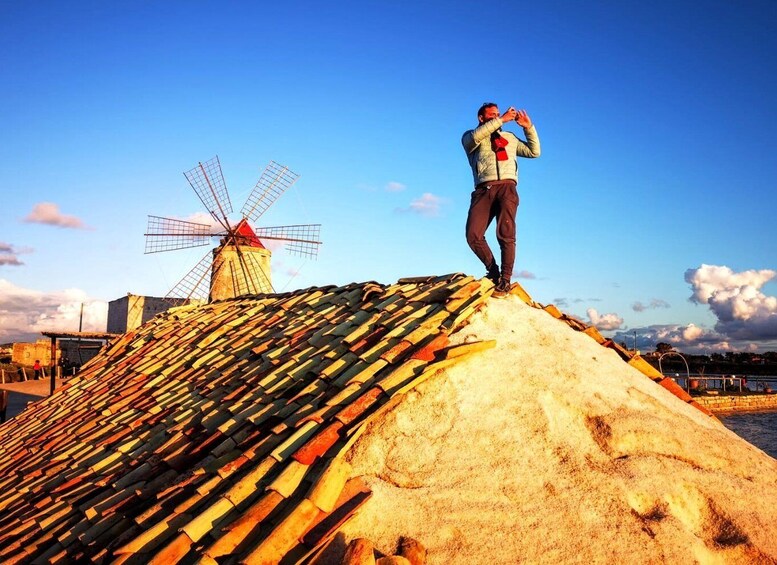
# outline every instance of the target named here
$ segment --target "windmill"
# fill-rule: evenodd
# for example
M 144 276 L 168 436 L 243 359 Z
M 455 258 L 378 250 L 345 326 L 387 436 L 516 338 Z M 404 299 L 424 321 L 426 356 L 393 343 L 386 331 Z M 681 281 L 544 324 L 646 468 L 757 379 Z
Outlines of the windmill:
M 270 271 L 271 252 L 262 241 L 285 242 L 285 249 L 291 254 L 307 258 L 316 258 L 320 244 L 319 237 L 321 224 L 292 225 L 254 228 L 252 226 L 282 194 L 295 183 L 299 175 L 280 164 L 270 161 L 243 206 L 240 220 L 233 224 L 229 222 L 228 214 L 232 213 L 232 207 L 218 156 L 201 163 L 183 174 L 218 227 L 215 234 L 211 225 L 177 219 L 149 215 L 145 249 L 146 254 L 210 245 L 211 237 L 221 238 L 218 246 L 210 251 L 167 293 L 166 298 L 180 300 L 217 300 L 245 295 L 273 292 Z

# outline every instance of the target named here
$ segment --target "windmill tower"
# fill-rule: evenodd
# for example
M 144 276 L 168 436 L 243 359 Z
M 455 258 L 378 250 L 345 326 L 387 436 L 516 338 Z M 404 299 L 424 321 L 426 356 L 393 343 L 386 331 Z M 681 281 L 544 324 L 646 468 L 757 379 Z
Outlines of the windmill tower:
M 145 250 L 146 254 L 210 245 L 211 237 L 220 237 L 219 245 L 207 253 L 167 294 L 167 298 L 179 300 L 218 300 L 240 296 L 273 292 L 270 267 L 271 252 L 262 241 L 277 241 L 285 243 L 285 248 L 289 253 L 306 258 L 316 258 L 320 244 L 319 237 L 321 224 L 292 225 L 254 228 L 250 224 L 255 223 L 284 192 L 294 184 L 299 176 L 284 166 L 271 161 L 265 169 L 241 210 L 241 218 L 233 225 L 227 216 L 233 211 L 220 163 L 217 156 L 183 173 L 208 212 L 217 224 L 216 230 L 207 224 L 149 215 Z

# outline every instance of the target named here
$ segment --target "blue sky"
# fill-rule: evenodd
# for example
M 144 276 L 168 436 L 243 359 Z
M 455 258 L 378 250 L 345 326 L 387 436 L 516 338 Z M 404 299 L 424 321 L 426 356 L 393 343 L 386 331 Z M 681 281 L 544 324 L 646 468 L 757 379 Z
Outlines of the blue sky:
M 202 256 L 204 249 L 161 255 L 143 255 L 147 214 L 186 218 L 202 210 L 181 172 L 218 153 L 235 207 L 238 211 L 269 159 L 283 163 L 302 175 L 258 225 L 321 222 L 323 246 L 317 262 L 275 253 L 273 279 L 277 290 L 371 280 L 390 284 L 400 277 L 453 272 L 484 273 L 462 236 L 472 185 L 460 135 L 475 124 L 476 108 L 486 100 L 527 109 L 543 143 L 540 159 L 520 161 L 517 271 L 520 281 L 538 302 L 552 303 L 619 338 L 638 332 L 638 345 L 647 350 L 657 341 L 671 341 L 685 350 L 777 349 L 777 227 L 774 222 L 777 143 L 771 131 L 777 112 L 774 93 L 777 74 L 776 3 L 765 0 L 745 2 L 549 2 L 526 6 L 513 3 L 435 2 L 297 2 L 268 6 L 245 2 L 142 2 L 0 3 L 0 61 L 4 78 L 0 96 L 0 187 L 3 213 L 0 228 L 0 342 L 32 337 L 42 329 L 77 329 L 77 306 L 86 302 L 88 328 L 103 330 L 105 302 L 128 293 L 162 295 Z

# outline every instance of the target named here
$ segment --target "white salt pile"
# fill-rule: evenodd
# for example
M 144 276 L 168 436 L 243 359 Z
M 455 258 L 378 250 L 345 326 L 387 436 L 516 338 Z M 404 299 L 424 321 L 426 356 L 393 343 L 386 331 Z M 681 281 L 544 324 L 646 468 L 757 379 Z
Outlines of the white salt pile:
M 360 438 L 349 455 L 356 475 L 364 475 L 374 496 L 344 528 L 345 542 L 357 537 L 368 537 L 383 552 L 392 553 L 400 536 L 410 536 L 428 546 L 430 564 L 557 563 L 760 563 L 777 561 L 777 462 L 718 423 L 670 394 L 589 337 L 512 297 L 500 301 L 492 300 L 453 341 L 497 340 L 496 348 L 474 355 L 421 385 Z

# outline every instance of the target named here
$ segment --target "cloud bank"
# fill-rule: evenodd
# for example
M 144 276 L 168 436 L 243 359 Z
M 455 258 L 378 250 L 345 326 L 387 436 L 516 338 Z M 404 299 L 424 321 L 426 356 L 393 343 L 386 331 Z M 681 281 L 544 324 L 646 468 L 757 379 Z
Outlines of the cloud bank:
M 753 351 L 777 349 L 777 297 L 766 295 L 762 290 L 763 286 L 777 277 L 777 271 L 768 269 L 737 272 L 727 266 L 703 265 L 685 271 L 685 281 L 690 285 L 692 292 L 690 299 L 694 303 L 707 306 L 716 320 L 714 328 L 710 329 L 694 325 L 654 325 L 617 333 L 613 338 L 617 341 L 624 341 L 631 346 L 635 330 L 638 335 L 637 340 L 639 348 L 648 351 L 653 350 L 658 342 L 667 342 L 679 350 L 690 353 L 708 353 L 722 351 Z M 657 304 L 653 307 L 665 307 Z
M 29 223 L 36 223 L 55 226 L 60 228 L 83 229 L 88 229 L 82 220 L 75 216 L 63 214 L 59 211 L 59 205 L 48 202 L 41 202 L 33 206 L 33 210 L 22 221 Z
M 42 338 L 40 331 L 78 331 L 81 304 L 84 303 L 83 331 L 103 332 L 106 328 L 107 316 L 107 302 L 90 299 L 84 291 L 77 289 L 70 289 L 49 293 L 19 287 L 4 279 L 0 279 L 0 343 L 23 341 L 34 341 Z

